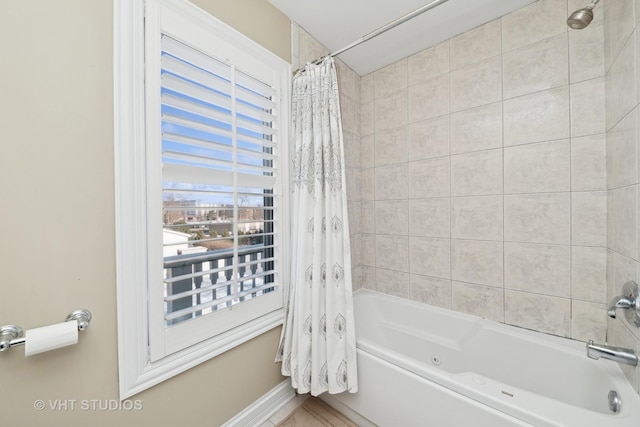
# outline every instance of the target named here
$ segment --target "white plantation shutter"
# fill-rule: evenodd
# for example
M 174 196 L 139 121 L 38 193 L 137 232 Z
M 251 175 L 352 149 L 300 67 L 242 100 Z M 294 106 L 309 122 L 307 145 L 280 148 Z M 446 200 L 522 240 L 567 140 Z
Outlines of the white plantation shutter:
M 288 271 L 288 205 L 288 151 L 284 145 L 288 139 L 291 65 L 186 0 L 114 0 L 114 143 L 116 223 L 116 268 L 118 311 L 118 355 L 120 399 L 124 399 L 237 346 L 283 323 L 283 272 Z
M 157 100 L 157 105 L 147 106 L 147 182 L 149 249 L 148 255 L 150 331 L 150 354 L 153 361 L 213 337 L 222 336 L 276 312 L 281 313 L 282 306 L 284 209 L 282 140 L 288 121 L 281 98 L 289 78 L 288 66 L 283 68 L 280 60 L 264 63 L 262 56 L 238 47 L 208 29 L 185 26 L 184 17 L 162 9 L 159 32 L 147 30 L 147 39 L 152 32 L 157 40 L 147 44 L 146 92 Z

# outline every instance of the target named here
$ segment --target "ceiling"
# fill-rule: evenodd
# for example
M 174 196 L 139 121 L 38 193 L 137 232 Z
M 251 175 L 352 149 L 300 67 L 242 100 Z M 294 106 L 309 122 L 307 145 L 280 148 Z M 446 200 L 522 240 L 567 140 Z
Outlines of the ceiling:
M 402 24 L 338 56 L 360 75 L 365 75 L 382 67 L 504 15 L 536 0 L 450 0 Z M 350 44 L 365 35 L 431 2 L 430 0 L 268 0 L 276 7 L 325 46 L 332 52 Z

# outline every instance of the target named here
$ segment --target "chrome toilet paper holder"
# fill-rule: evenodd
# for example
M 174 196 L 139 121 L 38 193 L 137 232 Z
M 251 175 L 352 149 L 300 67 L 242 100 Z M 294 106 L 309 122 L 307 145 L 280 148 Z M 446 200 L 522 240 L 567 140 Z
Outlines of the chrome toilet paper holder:
M 13 325 L 6 325 L 1 327 L 0 328 L 0 352 L 4 351 L 12 347 L 23 345 L 25 344 L 25 340 L 24 331 L 19 326 Z M 91 311 L 84 309 L 73 310 L 66 318 L 64 322 L 77 321 L 78 327 L 78 331 L 83 331 L 87 329 L 92 318 Z

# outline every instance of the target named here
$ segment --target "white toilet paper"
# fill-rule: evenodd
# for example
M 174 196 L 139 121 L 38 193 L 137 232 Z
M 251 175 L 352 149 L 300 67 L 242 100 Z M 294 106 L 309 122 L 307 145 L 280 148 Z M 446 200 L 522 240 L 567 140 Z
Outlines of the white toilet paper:
M 70 321 L 43 327 L 27 330 L 25 336 L 25 356 L 29 356 L 37 354 L 77 343 L 78 339 L 78 325 L 77 321 Z

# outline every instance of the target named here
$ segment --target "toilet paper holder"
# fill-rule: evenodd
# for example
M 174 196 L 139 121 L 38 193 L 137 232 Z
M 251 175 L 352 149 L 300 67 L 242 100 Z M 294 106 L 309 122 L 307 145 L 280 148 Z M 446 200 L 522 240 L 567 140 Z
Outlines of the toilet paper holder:
M 6 325 L 1 327 L 0 328 L 0 352 L 4 351 L 12 347 L 24 345 L 26 340 L 22 328 L 15 325 Z M 92 318 L 91 311 L 84 309 L 78 309 L 70 313 L 65 320 L 66 322 L 73 321 L 77 321 L 78 327 L 78 331 L 83 331 L 87 329 Z

